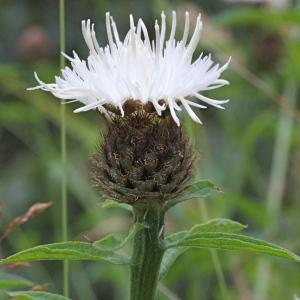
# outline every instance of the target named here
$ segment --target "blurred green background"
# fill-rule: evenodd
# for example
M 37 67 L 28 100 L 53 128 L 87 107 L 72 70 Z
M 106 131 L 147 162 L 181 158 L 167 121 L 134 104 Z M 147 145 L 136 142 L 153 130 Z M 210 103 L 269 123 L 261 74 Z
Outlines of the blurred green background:
M 299 90 L 300 68 L 300 1 L 276 0 L 220 0 L 176 1 L 160 0 L 150 1 L 66 0 L 66 28 L 67 54 L 74 49 L 84 58 L 88 53 L 81 34 L 80 21 L 90 17 L 96 24 L 96 31 L 101 45 L 106 44 L 105 23 L 105 11 L 111 11 L 123 38 L 129 27 L 129 14 L 143 18 L 153 36 L 154 19 L 159 18 L 161 9 L 168 15 L 170 24 L 171 10 L 176 10 L 178 17 L 178 34 L 182 31 L 184 11 L 190 11 L 192 21 L 200 11 L 204 21 L 204 30 L 197 52 L 211 52 L 215 61 L 223 63 L 232 55 L 232 64 L 222 77 L 232 84 L 206 94 L 218 99 L 231 99 L 224 112 L 213 108 L 199 113 L 204 125 L 199 126 L 186 117 L 184 121 L 185 130 L 201 156 L 197 177 L 214 181 L 224 191 L 206 199 L 206 207 L 199 201 L 191 201 L 175 208 L 167 215 L 167 232 L 187 228 L 207 217 L 228 217 L 249 225 L 246 234 L 276 242 L 300 254 L 300 111 Z M 1 244 L 0 255 L 4 256 L 32 246 L 61 240 L 60 168 L 60 103 L 49 93 L 25 90 L 36 84 L 32 73 L 36 70 L 43 81 L 50 83 L 59 72 L 59 46 L 58 1 L 48 0 L 0 0 L 0 174 L 1 232 L 11 219 L 23 213 L 34 203 L 52 201 L 54 205 L 42 215 L 17 228 Z M 81 114 L 72 114 L 77 104 L 69 104 L 67 108 L 69 235 L 73 240 L 97 240 L 108 232 L 125 231 L 131 224 L 130 215 L 117 209 L 102 209 L 99 197 L 92 189 L 89 182 L 89 156 L 94 150 L 103 126 L 98 116 L 92 111 Z M 230 300 L 271 300 L 293 299 L 294 294 L 300 294 L 300 266 L 293 263 L 274 258 L 262 258 L 253 255 L 219 252 Z M 188 252 L 178 260 L 160 287 L 158 298 L 178 300 L 223 299 L 209 250 Z M 128 292 L 129 272 L 127 268 L 104 264 L 71 262 L 71 298 L 75 300 L 106 300 L 125 299 Z M 38 284 L 50 283 L 49 291 L 61 293 L 62 263 L 33 263 L 30 268 L 9 272 L 21 274 Z

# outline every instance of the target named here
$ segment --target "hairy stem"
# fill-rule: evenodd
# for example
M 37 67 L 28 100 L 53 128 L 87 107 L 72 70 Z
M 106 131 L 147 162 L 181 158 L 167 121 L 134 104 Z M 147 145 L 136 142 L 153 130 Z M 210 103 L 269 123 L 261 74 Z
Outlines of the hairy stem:
M 153 300 L 155 296 L 157 287 L 160 267 L 164 251 L 162 246 L 163 236 L 164 216 L 160 205 L 144 208 L 134 207 L 135 222 L 146 224 L 147 227 L 138 233 L 134 239 L 132 260 L 133 264 L 131 268 L 131 300 Z

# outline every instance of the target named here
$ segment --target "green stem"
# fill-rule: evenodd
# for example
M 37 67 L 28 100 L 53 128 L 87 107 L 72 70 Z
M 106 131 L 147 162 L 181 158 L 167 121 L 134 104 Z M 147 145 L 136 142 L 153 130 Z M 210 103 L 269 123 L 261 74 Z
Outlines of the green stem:
M 224 274 L 222 268 L 219 256 L 216 250 L 214 249 L 210 249 L 210 252 L 213 264 L 216 274 L 220 290 L 222 295 L 222 299 L 227 300 L 229 299 L 229 295 L 228 290 L 226 283 Z M 208 221 L 208 214 L 205 200 L 201 199 L 200 203 L 201 207 L 201 211 L 202 217 L 205 222 Z
M 153 300 L 155 296 L 157 287 L 160 267 L 164 251 L 163 248 L 163 237 L 164 215 L 161 206 L 158 205 L 145 208 L 136 207 L 134 208 L 135 222 L 142 223 L 148 227 L 139 232 L 134 239 L 132 260 L 133 264 L 131 268 L 131 300 Z
M 67 242 L 68 236 L 68 225 L 67 202 L 67 171 L 66 138 L 66 124 L 65 109 L 65 105 L 62 101 L 61 106 L 61 164 L 62 168 L 61 191 L 62 215 L 62 240 Z M 60 38 L 60 52 L 65 52 L 65 0 L 59 0 L 59 16 Z M 67 259 L 63 263 L 63 284 L 64 296 L 68 297 L 69 293 L 69 268 Z M 65 59 L 63 55 L 60 55 L 60 69 L 64 68 L 65 64 Z
M 289 157 L 290 141 L 294 125 L 294 120 L 286 110 L 280 109 L 278 118 L 276 138 L 273 152 L 273 156 L 270 177 L 267 196 L 267 208 L 266 210 L 267 216 L 270 221 L 265 231 L 265 235 L 270 238 L 277 235 L 281 211 L 281 207 L 283 196 Z M 264 258 L 260 258 L 258 265 L 254 297 L 255 300 L 262 300 L 267 298 L 270 280 L 272 275 L 272 266 L 270 261 Z M 294 105 L 297 99 L 298 83 L 299 82 L 289 81 L 286 84 L 285 92 L 284 94 L 289 101 L 290 104 Z

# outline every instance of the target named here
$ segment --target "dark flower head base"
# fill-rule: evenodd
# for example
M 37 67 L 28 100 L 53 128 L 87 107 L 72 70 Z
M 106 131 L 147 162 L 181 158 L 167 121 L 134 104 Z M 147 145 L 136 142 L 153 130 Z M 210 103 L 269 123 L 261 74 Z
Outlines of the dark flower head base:
M 107 196 L 121 202 L 132 204 L 138 204 L 154 202 L 163 202 L 171 199 L 177 196 L 184 188 L 185 184 L 190 178 L 192 174 L 194 155 L 189 145 L 180 128 L 174 122 L 169 111 L 164 111 L 163 115 L 159 117 L 151 105 L 138 105 L 136 101 L 128 101 L 124 106 L 124 114 L 123 118 L 117 111 L 110 111 L 110 117 L 111 121 L 107 121 L 107 129 L 102 141 L 92 159 L 92 170 L 91 175 L 93 184 L 96 189 L 102 192 Z

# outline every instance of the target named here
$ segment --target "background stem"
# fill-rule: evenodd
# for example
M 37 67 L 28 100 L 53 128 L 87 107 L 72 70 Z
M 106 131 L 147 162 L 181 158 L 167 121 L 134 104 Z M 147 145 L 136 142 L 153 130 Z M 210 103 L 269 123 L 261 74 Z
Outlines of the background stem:
M 210 252 L 214 268 L 216 273 L 217 279 L 222 297 L 222 299 L 227 300 L 229 299 L 228 291 L 224 275 L 219 257 L 217 251 L 213 249 L 209 249 Z M 202 218 L 204 222 L 208 221 L 208 214 L 205 201 L 204 199 L 201 199 L 200 204 Z
M 286 175 L 288 164 L 290 144 L 290 140 L 293 128 L 293 119 L 287 111 L 283 109 L 280 109 L 279 113 L 276 138 L 274 147 L 272 164 L 267 197 L 267 215 L 269 220 L 268 227 L 265 232 L 266 237 L 270 238 L 277 233 L 280 217 L 281 206 Z M 262 300 L 267 299 L 269 283 L 271 272 L 271 261 L 264 258 L 259 259 L 256 279 L 255 294 L 255 300 Z M 290 100 L 290 104 L 294 104 L 296 100 L 297 88 L 297 82 L 288 82 L 286 85 L 285 94 L 286 98 Z
M 135 218 L 135 222 L 142 223 L 149 227 L 140 231 L 135 237 L 133 247 L 133 253 L 132 257 L 133 265 L 131 268 L 131 300 L 153 300 L 155 296 L 157 287 L 160 267 L 164 251 L 162 247 L 163 233 L 163 222 L 164 217 L 160 205 L 144 208 L 134 208 Z
M 68 225 L 67 202 L 67 172 L 66 137 L 66 128 L 65 105 L 63 101 L 61 104 L 61 165 L 62 169 L 61 186 L 61 192 L 62 214 L 62 240 L 67 242 L 68 236 Z M 61 53 L 61 52 L 65 52 L 65 0 L 59 0 L 59 19 L 60 37 L 60 69 L 64 68 L 65 64 L 65 57 Z M 64 296 L 68 297 L 69 293 L 69 282 L 68 275 L 69 269 L 68 262 L 66 259 L 63 263 L 63 290 Z

